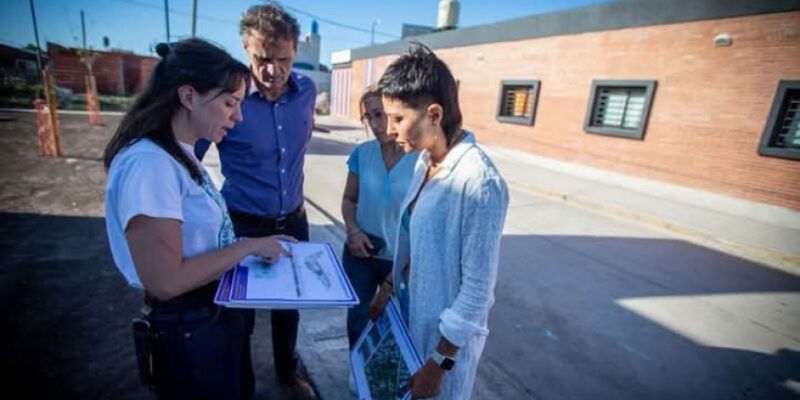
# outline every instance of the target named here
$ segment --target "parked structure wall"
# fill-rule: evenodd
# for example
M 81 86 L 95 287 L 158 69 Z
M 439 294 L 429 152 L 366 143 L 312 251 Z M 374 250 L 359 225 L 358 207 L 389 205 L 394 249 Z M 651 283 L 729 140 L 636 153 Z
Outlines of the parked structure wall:
M 448 63 L 460 86 L 460 98 L 465 128 L 474 131 L 481 142 L 516 149 L 551 158 L 686 186 L 769 204 L 800 210 L 800 161 L 759 155 L 758 149 L 780 80 L 800 80 L 800 11 L 664 24 L 435 49 L 436 54 Z M 643 138 L 639 140 L 588 133 L 583 129 L 593 81 L 600 80 L 654 80 L 657 84 Z M 500 122 L 496 120 L 501 80 L 539 80 L 541 85 L 532 126 Z M 358 118 L 357 98 L 366 85 L 368 63 L 374 68 L 371 74 L 376 81 L 397 53 L 352 61 L 350 118 Z M 713 39 L 723 32 L 732 35 L 732 46 L 716 47 Z

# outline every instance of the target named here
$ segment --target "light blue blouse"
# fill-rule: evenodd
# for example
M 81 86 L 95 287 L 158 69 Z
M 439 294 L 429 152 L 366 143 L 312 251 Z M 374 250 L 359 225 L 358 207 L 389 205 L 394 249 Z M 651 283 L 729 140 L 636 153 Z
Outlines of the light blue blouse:
M 405 154 L 388 172 L 385 165 L 379 142 L 375 139 L 362 143 L 353 149 L 347 162 L 349 171 L 358 177 L 359 190 L 357 202 L 356 220 L 361 230 L 372 235 L 380 237 L 386 242 L 386 247 L 375 257 L 383 259 L 391 260 L 394 254 L 395 238 L 400 217 L 402 202 L 409 188 L 418 156 L 418 152 Z

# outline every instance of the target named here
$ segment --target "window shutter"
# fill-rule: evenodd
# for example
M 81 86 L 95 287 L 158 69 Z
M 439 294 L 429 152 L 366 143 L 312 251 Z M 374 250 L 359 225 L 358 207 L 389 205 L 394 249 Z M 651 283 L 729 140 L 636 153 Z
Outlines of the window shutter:
M 505 116 L 520 117 L 527 117 L 531 112 L 531 87 L 523 86 L 509 86 L 504 88 L 503 105 L 501 115 Z
M 786 111 L 783 119 L 780 123 L 775 140 L 775 145 L 781 147 L 800 148 L 800 91 L 791 91 L 786 95 L 787 101 Z
M 645 88 L 601 88 L 596 108 L 593 124 L 597 126 L 619 127 L 633 129 L 637 129 L 640 127 L 644 112 L 646 101 Z

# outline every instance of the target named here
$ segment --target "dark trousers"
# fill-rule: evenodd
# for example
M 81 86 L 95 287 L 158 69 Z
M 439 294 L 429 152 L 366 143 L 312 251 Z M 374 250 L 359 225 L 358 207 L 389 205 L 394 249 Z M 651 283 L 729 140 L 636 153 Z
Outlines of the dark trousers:
M 252 399 L 255 383 L 250 353 L 250 338 L 253 328 L 252 320 L 248 318 L 245 310 L 220 307 L 213 303 L 213 296 L 216 291 L 217 281 L 165 302 L 148 300 L 151 310 L 147 318 L 155 335 L 154 366 L 154 387 L 159 399 Z
M 285 382 L 292 379 L 298 366 L 298 358 L 295 350 L 298 336 L 299 310 L 271 310 L 272 343 L 274 358 L 274 366 L 278 379 Z M 300 241 L 309 241 L 309 226 L 305 211 L 302 207 L 284 220 L 276 221 L 230 210 L 231 217 L 237 237 L 260 237 L 280 234 L 292 236 Z M 255 316 L 254 310 L 249 310 L 249 319 L 254 320 Z
M 359 258 L 354 256 L 349 250 L 348 246 L 345 244 L 342 254 L 343 267 L 360 301 L 358 305 L 348 309 L 347 320 L 347 329 L 349 344 L 351 349 L 367 324 L 370 303 L 376 292 L 379 286 L 391 271 L 392 267 L 392 262 L 388 260 L 383 260 L 375 258 Z

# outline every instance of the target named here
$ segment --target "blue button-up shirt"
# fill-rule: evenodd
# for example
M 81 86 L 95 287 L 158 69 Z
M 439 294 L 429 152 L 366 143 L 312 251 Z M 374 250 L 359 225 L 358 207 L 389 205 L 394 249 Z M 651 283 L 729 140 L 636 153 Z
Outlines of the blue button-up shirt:
M 292 72 L 289 79 L 289 89 L 275 101 L 270 101 L 252 83 L 250 91 L 241 104 L 243 120 L 234 127 L 218 145 L 222 170 L 225 180 L 221 192 L 230 210 L 273 218 L 288 214 L 303 204 L 304 157 L 312 134 L 316 89 L 312 80 L 305 76 Z M 201 159 L 211 144 L 207 141 L 199 140 L 194 151 Z

